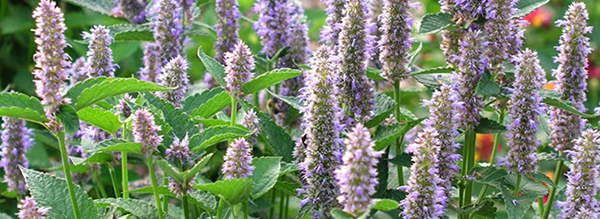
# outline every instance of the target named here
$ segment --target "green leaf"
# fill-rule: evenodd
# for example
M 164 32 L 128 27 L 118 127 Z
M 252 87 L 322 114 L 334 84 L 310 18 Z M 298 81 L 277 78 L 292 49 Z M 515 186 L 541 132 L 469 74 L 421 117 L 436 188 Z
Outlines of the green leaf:
M 375 114 L 366 124 L 367 128 L 372 128 L 378 125 L 382 122 L 389 117 L 389 115 L 393 112 L 395 104 L 395 101 L 390 97 L 384 94 L 379 93 L 376 95 L 375 102 Z
M 269 90 L 267 90 L 268 93 L 278 99 L 291 106 L 295 109 L 300 111 L 303 107 L 302 100 L 301 102 L 300 98 L 293 96 L 283 96 Z
M 505 168 L 500 168 L 493 166 L 478 166 L 473 169 L 473 176 L 475 176 L 475 181 L 479 182 L 480 183 L 485 184 L 499 188 L 499 184 L 498 184 L 502 179 L 508 175 L 508 173 Z
M 276 156 L 281 156 L 284 161 L 292 161 L 293 148 L 295 147 L 295 144 L 291 137 L 284 129 L 279 126 L 266 114 L 259 111 L 255 110 L 259 119 L 259 125 L 261 131 L 259 135 L 262 139 L 273 151 Z
M 204 155 L 201 160 L 196 163 L 193 167 L 183 173 L 183 177 L 185 181 L 191 181 L 202 168 L 206 166 L 214 154 L 215 153 L 210 153 L 212 154 Z
M 479 124 L 475 127 L 475 131 L 478 133 L 497 133 L 502 132 L 506 130 L 506 127 L 493 120 L 483 117 L 479 120 Z
M 176 180 L 177 182 L 182 183 L 183 183 L 184 179 L 184 177 L 182 173 L 175 167 L 174 167 L 165 160 L 161 159 L 161 160 L 156 161 L 156 163 L 161 170 L 165 173 L 165 175 L 169 176 Z
M 180 139 L 183 139 L 186 135 L 190 135 L 198 132 L 198 129 L 187 114 L 180 109 L 176 109 L 171 103 L 154 95 L 150 94 L 145 94 L 144 96 L 150 104 L 154 106 L 161 111 L 166 122 L 173 128 L 172 133 Z
M 97 107 L 87 107 L 82 109 L 77 112 L 79 119 L 89 124 L 99 128 L 109 133 L 113 134 L 117 132 L 121 128 L 122 124 L 120 121 L 118 116 L 107 110 Z
M 522 17 L 532 12 L 536 9 L 544 5 L 550 1 L 548 0 L 519 0 L 517 4 L 517 8 L 518 8 L 517 12 L 512 16 L 514 17 Z
M 48 121 L 45 115 L 44 109 L 40 101 L 33 97 L 28 96 L 24 94 L 13 92 L 0 92 L 0 116 L 5 116 L 18 118 L 34 122 L 41 123 Z
M 367 69 L 367 77 L 372 80 L 377 81 L 385 81 L 386 79 L 381 75 L 381 71 L 380 70 L 375 68 L 370 67 L 368 68 Z
M 331 210 L 331 214 L 334 219 L 352 219 L 354 218 L 351 214 L 347 213 L 342 210 L 338 208 L 335 208 Z
M 217 205 L 217 201 L 215 197 L 211 194 L 207 192 L 203 191 L 194 190 L 188 193 L 188 195 L 204 210 L 209 212 L 213 212 Z
M 410 167 L 412 164 L 411 155 L 407 153 L 403 153 L 401 154 L 396 156 L 389 161 L 390 162 L 397 165 L 406 167 Z
M 100 163 L 108 161 L 112 159 L 113 152 L 126 152 L 130 154 L 141 154 L 141 143 L 128 142 L 123 140 L 117 139 L 111 139 L 102 142 L 97 145 L 97 147 L 88 152 L 87 152 L 89 156 L 83 160 L 79 162 L 74 162 L 75 164 L 88 163 Z
M 152 31 L 148 25 L 126 24 L 117 24 L 106 27 L 109 29 L 112 36 L 115 41 L 150 41 L 154 40 Z
M 234 179 L 222 180 L 212 183 L 202 184 L 194 186 L 194 188 L 205 191 L 209 192 L 223 199 L 231 205 L 234 205 L 248 199 L 252 191 L 252 180 L 249 178 L 243 178 L 239 179 Z
M 156 218 L 156 209 L 153 205 L 146 201 L 135 199 L 111 198 L 105 198 L 103 199 L 99 199 L 93 200 L 97 205 L 103 207 L 116 207 L 130 213 L 135 216 L 139 218 Z
M 411 73 L 411 76 L 421 75 L 428 74 L 438 74 L 447 73 L 451 73 L 455 70 L 450 66 L 439 66 L 441 67 L 437 67 L 428 69 L 424 69 Z
M 213 58 L 209 56 L 203 51 L 201 47 L 199 47 L 197 51 L 197 55 L 198 57 L 204 65 L 207 70 L 213 77 L 218 83 L 220 85 L 225 88 L 226 84 L 226 83 L 224 79 L 225 77 L 225 70 L 223 65 Z
M 154 190 L 153 187 L 149 186 L 144 187 L 134 189 L 130 189 L 130 193 L 133 194 L 153 194 Z M 176 195 L 171 192 L 167 186 L 160 186 L 156 189 L 158 190 L 158 194 L 161 195 L 171 197 L 176 197 Z
M 62 105 L 64 106 L 60 106 L 59 110 L 57 113 L 57 117 L 62 123 L 67 134 L 73 134 L 79 130 L 79 125 L 80 127 L 79 119 L 76 110 L 70 105 Z
M 210 127 L 205 130 L 199 134 L 193 136 L 190 141 L 190 147 L 194 151 L 200 151 L 205 149 L 211 146 L 221 142 L 231 140 L 236 138 L 243 137 L 249 134 L 249 131 L 245 128 L 237 126 L 233 126 L 227 125 L 229 126 L 216 126 Z
M 74 217 L 67 185 L 66 181 L 57 177 L 48 175 L 44 173 L 33 170 L 21 168 L 24 177 L 31 195 L 36 200 L 40 206 L 50 207 L 48 218 L 63 218 L 70 219 Z M 75 184 L 75 195 L 82 218 L 98 218 L 98 212 L 92 200 L 81 187 Z
M 452 19 L 452 15 L 447 13 L 443 13 L 439 13 L 431 14 L 427 14 L 423 17 L 419 31 L 420 34 L 424 34 L 433 33 L 440 31 L 452 25 L 453 24 Z
M 403 125 L 398 125 L 396 126 L 391 130 L 380 136 L 376 137 L 375 142 L 375 147 L 374 149 L 379 151 L 384 149 L 391 144 L 395 142 L 396 139 L 403 136 L 414 127 L 420 123 L 420 122 L 425 119 L 419 119 L 407 123 Z
M 190 116 L 196 117 L 197 116 L 206 118 L 211 116 L 222 110 L 224 108 L 230 105 L 231 101 L 231 96 L 221 88 L 215 88 L 207 92 L 210 93 L 205 92 L 201 95 L 193 99 L 191 99 L 187 102 L 184 102 L 184 110 L 190 113 Z M 189 105 L 186 107 L 186 103 Z
M 245 94 L 251 94 L 257 92 L 261 90 L 280 83 L 280 82 L 300 76 L 302 73 L 302 71 L 295 69 L 282 68 L 284 69 L 276 69 L 266 73 L 262 74 L 243 85 L 242 89 Z
M 495 96 L 500 94 L 501 92 L 501 88 L 499 84 L 494 81 L 494 80 L 489 72 L 485 72 L 487 73 L 484 73 L 478 84 L 476 88 L 476 93 L 482 96 Z
M 383 211 L 390 211 L 399 208 L 399 204 L 397 201 L 389 199 L 375 199 L 373 204 L 372 209 Z
M 549 96 L 550 95 L 546 95 L 543 100 L 543 102 L 547 105 L 561 109 L 572 114 L 580 116 L 583 118 L 588 119 L 594 121 L 600 119 L 600 114 L 587 114 L 579 111 L 579 110 L 569 103 L 558 98 Z
M 66 0 L 66 1 L 71 3 L 91 10 L 102 14 L 111 16 L 112 15 L 112 11 L 115 6 L 112 0 Z
M 86 80 L 77 84 L 67 92 L 66 96 L 72 100 L 74 108 L 78 110 L 82 109 L 104 99 L 109 97 L 127 93 L 151 91 L 165 91 L 170 89 L 153 83 L 140 80 L 133 78 L 116 78 L 98 77 L 96 78 Z
M 274 187 L 278 180 L 280 172 L 281 166 L 281 157 L 261 157 L 253 159 L 253 163 L 254 169 L 252 177 L 254 184 L 253 192 L 252 193 L 252 197 L 255 199 L 260 197 L 266 193 L 272 188 Z

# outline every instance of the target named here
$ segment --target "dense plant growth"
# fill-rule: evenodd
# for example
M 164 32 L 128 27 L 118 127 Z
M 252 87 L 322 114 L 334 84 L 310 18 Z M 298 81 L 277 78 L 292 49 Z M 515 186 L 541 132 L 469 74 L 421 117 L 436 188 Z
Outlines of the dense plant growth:
M 524 16 L 546 4 L 549 0 L 439 0 L 440 12 L 416 16 L 414 11 L 423 5 L 419 1 L 397 0 L 324 0 L 326 18 L 318 42 L 311 41 L 311 29 L 303 5 L 294 0 L 256 0 L 252 9 L 256 17 L 247 17 L 237 0 L 196 1 L 192 0 L 68 0 L 63 6 L 52 0 L 39 0 L 32 11 L 35 52 L 31 71 L 36 93 L 29 95 L 8 89 L 0 93 L 2 183 L 0 187 L 2 207 L 0 218 L 257 218 L 461 218 L 600 218 L 600 204 L 597 197 L 600 171 L 600 108 L 586 101 L 592 30 L 585 2 L 572 2 L 556 25 L 562 31 L 556 48 L 555 69 L 547 73 L 538 52 L 527 47 Z M 120 21 L 120 25 L 95 25 L 81 34 L 81 41 L 68 38 L 64 12 L 68 2 Z M 114 44 L 125 41 L 143 47 L 143 53 L 133 57 L 143 64 L 129 77 L 121 77 Z M 418 60 L 424 56 L 422 37 L 442 37 L 438 46 L 446 61 L 441 66 L 423 66 Z M 488 159 L 482 159 L 478 141 L 481 136 L 493 136 Z M 204 22 L 206 4 L 215 7 L 214 26 Z M 242 32 L 242 26 L 253 29 L 258 48 Z M 211 47 L 196 44 L 198 35 L 210 35 Z M 69 56 L 70 47 L 83 47 L 79 59 Z M 33 149 L 44 156 L 31 159 Z M 549 166 L 555 171 L 548 174 L 543 171 Z M 29 166 L 34 161 L 46 164 Z

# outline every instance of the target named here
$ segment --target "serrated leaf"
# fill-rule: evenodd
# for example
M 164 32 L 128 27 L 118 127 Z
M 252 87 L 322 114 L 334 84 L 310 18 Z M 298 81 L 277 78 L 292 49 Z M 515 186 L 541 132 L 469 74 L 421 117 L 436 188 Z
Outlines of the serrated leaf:
M 259 157 L 261 158 L 256 158 L 252 161 L 254 168 L 253 174 L 251 178 L 253 179 L 254 185 L 253 189 L 252 196 L 255 199 L 260 197 L 266 193 L 272 188 L 274 187 L 278 180 L 281 167 L 281 157 Z
M 251 94 L 257 92 L 261 90 L 280 83 L 280 82 L 300 76 L 302 73 L 302 71 L 294 69 L 282 68 L 284 69 L 276 69 L 266 73 L 262 74 L 246 83 L 242 87 L 243 92 L 246 94 Z
M 37 202 L 41 206 L 52 208 L 51 209 L 48 214 L 48 218 L 64 218 L 68 219 L 75 218 L 71 204 L 67 183 L 65 180 L 40 172 L 33 170 L 21 168 L 24 177 L 31 195 Z M 92 200 L 81 187 L 75 185 L 74 190 L 80 213 L 83 218 L 98 218 L 98 212 Z
M 370 67 L 368 68 L 366 73 L 368 78 L 375 81 L 385 81 L 386 79 L 381 75 L 381 71 L 380 70 L 375 68 Z
M 156 218 L 156 208 L 151 204 L 145 201 L 136 199 L 111 198 L 110 198 L 106 198 L 102 199 L 97 199 L 93 201 L 99 206 L 106 206 L 106 207 L 110 206 L 119 208 L 139 218 Z
M 131 194 L 153 194 L 154 190 L 153 187 L 149 186 L 148 186 L 140 188 L 132 189 L 129 190 Z M 171 192 L 168 187 L 164 186 L 160 186 L 156 189 L 158 190 L 158 194 L 161 195 L 171 197 L 176 197 L 176 195 Z
M 373 203 L 372 209 L 376 210 L 385 211 L 390 211 L 398 208 L 399 207 L 399 203 L 397 201 L 389 199 L 377 199 L 373 200 L 374 204 Z
M 293 160 L 292 155 L 295 144 L 291 137 L 284 129 L 279 126 L 266 114 L 261 112 L 254 108 L 257 113 L 259 120 L 259 126 L 261 131 L 258 136 L 272 149 L 275 155 L 282 157 L 283 161 L 289 161 Z M 251 107 L 249 104 L 244 105 L 246 108 Z
M 581 112 L 579 110 L 569 103 L 558 98 L 549 96 L 550 95 L 546 95 L 543 100 L 543 102 L 547 105 L 558 108 L 565 111 L 575 115 L 581 116 L 583 118 L 592 120 L 596 120 L 600 119 L 600 114 L 589 114 Z
M 107 110 L 97 107 L 87 107 L 82 109 L 77 112 L 79 119 L 89 124 L 99 128 L 109 133 L 115 134 L 121 127 L 123 125 L 120 121 L 118 116 Z
M 188 193 L 188 195 L 204 210 L 209 212 L 213 212 L 217 205 L 217 201 L 215 197 L 211 194 L 207 192 L 203 191 L 194 190 Z
M 216 126 L 227 126 L 231 124 L 231 121 L 229 121 L 218 119 L 204 119 L 196 117 L 192 119 L 198 124 L 200 124 L 207 128 L 209 127 Z M 240 125 L 239 127 L 244 127 Z
M 170 89 L 153 83 L 140 80 L 133 78 L 116 78 L 98 77 L 96 78 L 86 80 L 77 84 L 67 92 L 66 97 L 70 98 L 75 109 L 82 109 L 95 103 L 109 97 L 127 93 L 153 91 L 165 91 Z
M 483 117 L 479 120 L 479 124 L 475 127 L 475 131 L 478 133 L 497 133 L 502 132 L 506 130 L 506 127 L 493 120 Z
M 548 0 L 519 0 L 517 4 L 517 12 L 512 16 L 515 17 L 522 17 L 532 12 L 536 9 L 544 5 L 550 1 Z
M 395 101 L 390 97 L 384 94 L 380 93 L 376 95 L 375 102 L 375 114 L 366 124 L 367 127 L 370 128 L 374 127 L 378 125 L 382 122 L 389 117 L 389 115 L 393 112 L 395 104 Z
M 152 31 L 149 26 L 145 25 L 129 24 L 118 24 L 114 25 L 111 25 L 107 27 L 109 29 L 112 36 L 115 41 L 150 41 L 154 40 Z
M 501 180 L 508 175 L 508 173 L 505 169 L 492 166 L 482 167 L 484 166 L 478 166 L 473 169 L 473 176 L 475 176 L 475 181 L 479 182 L 480 183 L 489 185 L 498 188 L 500 187 L 498 183 Z
M 66 1 L 71 3 L 91 10 L 102 14 L 111 16 L 112 15 L 112 11 L 115 6 L 113 1 L 111 0 L 66 0 Z
M 79 125 L 80 127 L 79 119 L 76 110 L 70 105 L 61 105 L 56 115 L 57 117 L 61 122 L 67 134 L 73 134 L 79 130 Z
M 97 147 L 88 152 L 88 157 L 84 159 L 79 162 L 74 162 L 75 164 L 88 163 L 100 163 L 108 161 L 112 159 L 112 152 L 126 152 L 130 154 L 141 154 L 141 143 L 129 142 L 118 139 L 111 139 L 102 142 L 97 145 Z
M 224 92 L 223 88 L 218 87 L 212 89 L 201 92 L 188 97 L 182 102 L 183 108 L 184 111 L 189 114 L 192 114 L 193 111 L 200 107 L 201 107 L 206 104 L 214 98 L 220 95 Z M 230 103 L 227 100 L 227 104 L 223 104 L 226 106 Z
M 207 70 L 208 73 L 212 75 L 216 82 L 223 87 L 225 87 L 226 83 L 224 79 L 225 77 L 225 73 L 224 66 L 218 62 L 218 61 L 213 58 L 209 56 L 203 51 L 201 47 L 199 47 L 197 53 L 198 58 L 199 58 L 204 65 Z
M 221 180 L 213 183 L 209 183 L 205 184 L 195 185 L 194 188 L 209 192 L 223 199 L 231 205 L 234 205 L 248 199 L 252 191 L 252 179 L 248 178 L 243 178 L 239 179 L 235 179 Z
M 269 90 L 267 90 L 268 93 L 274 97 L 293 107 L 295 109 L 299 111 L 302 110 L 303 106 L 302 102 L 300 99 L 300 98 L 293 96 L 283 96 L 275 93 Z
M 500 94 L 501 92 L 501 86 L 497 83 L 494 80 L 489 72 L 485 72 L 478 83 L 476 89 L 476 93 L 482 96 L 495 96 Z
M 200 151 L 205 149 L 211 146 L 221 142 L 230 140 L 248 135 L 249 131 L 245 128 L 237 126 L 232 126 L 216 126 L 210 127 L 198 134 L 193 136 L 190 142 L 190 147 L 194 151 Z
M 215 114 L 231 104 L 231 98 L 228 93 L 221 88 L 216 88 L 211 91 L 211 95 L 203 103 L 198 105 L 192 104 L 196 106 L 193 108 L 190 107 L 186 110 L 191 110 L 190 116 L 196 117 L 197 116 L 206 118 L 211 116 Z M 217 91 L 219 92 L 212 93 L 213 90 Z M 198 101 L 193 101 L 196 103 Z
M 183 172 L 183 177 L 185 181 L 191 181 L 202 168 L 206 166 L 206 165 L 210 160 L 214 154 L 215 153 L 211 153 L 202 157 L 202 159 L 196 163 L 193 167 Z
M 450 66 L 439 66 L 441 67 L 437 67 L 428 69 L 424 69 L 416 71 L 410 74 L 412 75 L 412 76 L 428 74 L 438 74 L 447 73 L 451 73 L 455 70 Z
M 452 25 L 453 24 L 452 19 L 452 15 L 447 13 L 436 13 L 434 14 L 426 14 L 423 18 L 421 22 L 421 25 L 419 29 L 419 33 L 422 34 L 434 33 L 442 30 Z
M 187 114 L 180 109 L 176 109 L 173 105 L 165 100 L 155 96 L 151 94 L 145 94 L 144 96 L 148 101 L 152 105 L 159 109 L 162 113 L 165 120 L 172 128 L 172 133 L 180 139 L 182 139 L 187 135 L 191 135 L 195 133 L 198 133 L 198 129 Z
M 419 120 L 412 121 L 407 123 L 403 125 L 398 125 L 391 130 L 387 132 L 381 136 L 378 136 L 375 140 L 375 147 L 374 149 L 379 151 L 384 149 L 391 144 L 398 138 L 403 136 L 411 129 L 420 123 L 423 119 L 417 119 Z
M 39 123 L 43 123 L 47 121 L 45 114 L 44 109 L 41 103 L 38 99 L 26 95 L 14 92 L 2 92 L 0 95 L 0 116 L 5 116 L 18 118 L 30 121 Z
M 411 155 L 406 153 L 402 153 L 402 154 L 396 156 L 389 161 L 389 162 L 400 166 L 409 167 L 412 165 Z
M 338 208 L 335 208 L 331 210 L 331 216 L 335 219 L 352 219 L 354 218 L 351 214 L 347 213 L 342 210 Z
M 157 166 L 163 171 L 166 176 L 168 176 L 172 177 L 176 181 L 180 183 L 182 183 L 184 180 L 183 174 L 175 167 L 174 167 L 165 160 L 161 159 L 161 160 L 156 161 Z

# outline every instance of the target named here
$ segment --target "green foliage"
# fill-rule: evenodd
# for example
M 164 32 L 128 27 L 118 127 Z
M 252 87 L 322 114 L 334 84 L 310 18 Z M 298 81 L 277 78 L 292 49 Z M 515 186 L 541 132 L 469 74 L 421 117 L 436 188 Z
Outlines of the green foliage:
M 530 13 L 536 9 L 544 5 L 550 1 L 548 0 L 519 0 L 517 4 L 518 11 L 517 12 L 514 16 L 515 17 L 521 17 L 526 15 Z
M 82 109 L 77 112 L 77 116 L 78 116 L 80 120 L 99 128 L 109 133 L 113 134 L 117 132 L 122 126 L 118 116 L 107 110 L 97 107 L 87 107 Z
M 45 114 L 44 109 L 39 100 L 33 97 L 18 93 L 14 93 L 2 92 L 0 95 L 0 116 L 6 116 L 20 118 L 26 120 L 39 123 L 43 123 L 47 121 Z
M 156 218 L 156 208 L 150 203 L 146 201 L 135 199 L 111 198 L 106 198 L 102 199 L 98 199 L 94 200 L 95 204 L 100 207 L 115 207 L 123 210 L 130 213 L 134 216 L 141 218 Z
M 438 32 L 444 29 L 453 25 L 452 19 L 452 15 L 445 13 L 440 12 L 440 13 L 431 14 L 427 14 L 422 18 L 421 25 L 419 29 L 419 33 L 422 34 L 433 33 Z
M 212 183 L 201 184 L 193 187 L 203 191 L 209 192 L 221 198 L 231 205 L 234 205 L 241 202 L 246 200 L 250 197 L 252 190 L 252 179 L 248 178 L 244 178 L 240 179 L 236 179 L 222 180 Z
M 220 64 L 217 60 L 209 56 L 200 48 L 199 48 L 197 52 L 197 55 L 207 69 L 208 73 L 212 75 L 214 80 L 218 82 L 218 84 L 222 86 L 224 88 L 226 84 L 224 79 L 225 77 L 225 71 L 224 66 Z
M 254 169 L 252 177 L 254 184 L 252 195 L 253 198 L 259 198 L 273 188 L 277 182 L 279 177 L 281 166 L 281 157 L 261 157 L 253 159 L 253 163 Z
M 242 86 L 242 89 L 245 94 L 249 94 L 257 92 L 261 90 L 280 83 L 285 80 L 294 78 L 299 76 L 303 73 L 299 70 L 291 69 L 278 69 L 262 74 L 253 79 Z
M 221 126 L 213 126 L 206 129 L 202 132 L 191 137 L 190 144 L 190 148 L 194 151 L 198 151 L 205 150 L 209 147 L 221 142 L 227 141 L 246 136 L 249 134 L 249 131 L 245 128 L 237 126 L 225 125 Z

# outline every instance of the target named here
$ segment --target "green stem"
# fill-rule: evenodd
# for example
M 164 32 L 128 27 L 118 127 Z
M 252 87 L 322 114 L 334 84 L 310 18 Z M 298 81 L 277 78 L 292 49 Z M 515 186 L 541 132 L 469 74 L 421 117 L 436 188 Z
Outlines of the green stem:
M 92 171 L 92 176 L 93 180 L 96 184 L 96 186 L 98 189 L 102 198 L 104 198 L 108 197 L 103 185 L 97 172 L 96 171 Z
M 236 119 L 237 113 L 237 99 L 234 94 L 233 96 L 232 94 L 231 99 L 231 125 L 235 125 L 237 121 Z
M 80 219 L 81 217 L 75 193 L 75 186 L 72 177 L 65 142 L 65 136 L 64 131 L 59 131 L 56 135 L 57 141 L 58 139 L 60 153 L 63 169 L 67 183 L 68 190 L 72 207 L 73 212 L 76 219 Z
M 187 194 L 185 191 L 184 194 L 182 198 L 182 202 L 184 213 L 184 217 L 185 219 L 189 219 L 189 210 Z
M 471 171 L 475 164 L 475 148 L 476 134 L 473 129 L 470 129 L 465 132 L 465 140 L 463 152 L 463 164 L 462 175 L 466 181 L 467 176 Z M 471 204 L 472 192 L 473 183 L 471 180 L 467 180 L 465 185 L 460 192 L 463 194 L 460 207 L 463 208 Z M 459 218 L 469 218 L 469 214 L 461 214 Z
M 148 170 L 150 174 L 151 185 L 153 190 L 153 193 L 156 205 L 158 216 L 159 219 L 163 219 L 163 213 L 162 206 L 160 200 L 160 196 L 158 190 L 157 178 L 155 172 L 154 164 L 153 159 L 152 157 L 149 157 L 147 162 Z
M 121 152 L 121 170 L 122 176 L 121 180 L 123 192 L 123 197 L 124 199 L 128 199 L 129 198 L 128 183 L 128 169 L 127 156 L 127 152 Z M 152 172 L 151 169 L 150 172 Z
M 490 165 L 494 165 L 495 164 L 496 156 L 500 143 L 501 133 L 497 133 L 495 134 L 494 135 L 494 143 L 490 157 L 489 163 Z M 483 198 L 487 192 L 488 188 L 488 184 L 484 185 L 483 186 L 477 199 L 477 203 L 480 203 Z M 505 114 L 505 110 L 506 109 L 502 108 L 499 115 L 499 120 L 498 120 L 502 125 L 504 120 Z
M 565 161 L 561 158 L 557 164 L 555 170 L 554 175 L 553 186 L 549 195 L 546 207 L 544 208 L 543 215 L 542 219 L 547 219 L 549 216 L 550 210 L 551 210 L 558 187 L 558 184 L 561 177 L 562 167 Z M 558 156 L 562 157 L 562 153 Z
M 109 174 L 111 179 L 111 183 L 113 188 L 115 197 L 119 197 L 119 194 L 118 185 L 116 181 L 115 171 L 114 166 L 113 168 L 111 164 L 107 164 L 108 170 L 109 170 Z
M 285 194 L 282 192 L 280 196 L 279 211 L 279 217 L 280 219 L 284 218 L 283 216 L 285 204 Z
M 518 173 L 516 181 L 516 185 L 514 189 L 514 193 L 513 196 L 517 197 L 520 191 L 520 188 L 522 179 L 522 175 Z
M 286 196 L 285 203 L 284 214 L 284 218 L 288 218 L 288 213 L 289 205 L 290 197 L 288 196 Z
M 217 219 L 223 219 L 223 211 L 224 205 L 225 203 L 223 199 L 220 199 L 217 207 L 217 216 L 216 214 Z
M 271 193 L 271 202 L 273 205 L 270 210 L 268 219 L 273 219 L 274 211 L 275 213 L 275 208 L 274 204 L 276 199 L 276 194 L 274 189 Z
M 394 97 L 396 105 L 395 106 L 394 110 L 394 114 L 396 121 L 398 121 L 400 117 L 400 81 L 396 80 L 398 81 L 394 81 Z M 402 155 L 403 151 L 403 136 L 402 136 L 397 139 L 396 140 L 396 156 L 398 156 Z M 404 181 L 403 166 L 399 165 L 397 165 L 398 182 L 399 186 L 403 186 L 404 185 Z

